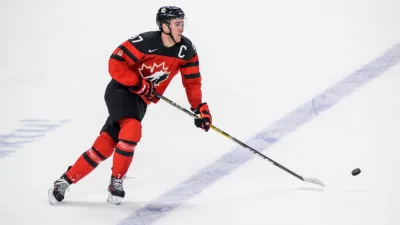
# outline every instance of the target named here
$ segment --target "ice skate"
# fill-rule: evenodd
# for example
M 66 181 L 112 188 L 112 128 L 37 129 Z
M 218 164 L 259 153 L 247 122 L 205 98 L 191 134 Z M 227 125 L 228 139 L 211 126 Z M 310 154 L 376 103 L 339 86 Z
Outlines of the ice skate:
M 48 190 L 48 195 L 50 204 L 54 205 L 55 204 L 62 201 L 64 199 L 65 193 L 71 183 L 65 173 L 61 177 L 54 182 L 54 186 Z
M 121 204 L 122 201 L 125 196 L 125 192 L 123 188 L 123 181 L 124 177 L 120 179 L 111 176 L 110 185 L 109 183 L 108 191 L 109 193 L 107 201 L 112 204 L 118 205 Z

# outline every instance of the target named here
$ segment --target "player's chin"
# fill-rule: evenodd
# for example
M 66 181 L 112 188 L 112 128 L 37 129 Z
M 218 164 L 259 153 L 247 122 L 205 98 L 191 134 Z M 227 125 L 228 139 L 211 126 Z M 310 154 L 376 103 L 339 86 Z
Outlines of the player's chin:
M 174 38 L 177 43 L 181 42 L 182 37 L 183 36 L 179 35 Z

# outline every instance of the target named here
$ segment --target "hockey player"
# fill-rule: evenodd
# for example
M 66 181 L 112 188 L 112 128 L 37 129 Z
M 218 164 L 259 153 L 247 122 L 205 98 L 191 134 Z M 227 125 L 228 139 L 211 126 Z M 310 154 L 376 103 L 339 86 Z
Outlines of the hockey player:
M 77 183 L 96 168 L 100 163 L 113 155 L 111 179 L 108 188 L 109 195 L 107 201 L 114 204 L 120 204 L 125 195 L 123 187 L 123 180 L 131 164 L 136 147 L 140 141 L 142 134 L 141 122 L 146 112 L 148 105 L 159 102 L 153 91 L 162 94 L 166 89 L 173 78 L 180 72 L 182 80 L 191 109 L 200 117 L 194 121 L 196 127 L 209 131 L 212 119 L 207 103 L 202 102 L 201 77 L 199 67 L 199 60 L 195 47 L 188 38 L 182 35 L 184 28 L 184 21 L 185 15 L 181 8 L 172 6 L 166 6 L 159 9 L 156 16 L 156 20 L 159 30 L 146 32 L 140 34 L 127 40 L 117 47 L 112 53 L 109 60 L 109 72 L 112 78 L 105 91 L 105 101 L 109 115 L 92 146 L 80 156 L 74 164 L 58 179 L 54 183 L 53 187 L 48 191 L 50 204 L 54 204 L 62 201 L 69 185 Z

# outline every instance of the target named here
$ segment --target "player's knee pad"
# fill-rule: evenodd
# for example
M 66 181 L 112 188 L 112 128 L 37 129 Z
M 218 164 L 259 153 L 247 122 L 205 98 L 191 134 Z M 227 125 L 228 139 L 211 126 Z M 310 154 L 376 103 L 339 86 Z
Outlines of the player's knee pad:
M 116 143 L 113 139 L 109 134 L 105 132 L 101 132 L 100 134 L 95 141 L 91 149 L 88 150 L 88 154 L 92 159 L 93 160 L 98 163 L 110 157 L 114 151 L 115 146 L 116 148 Z
M 120 131 L 118 137 L 119 140 L 131 145 L 137 145 L 140 141 L 142 134 L 142 129 L 141 122 L 133 118 L 124 118 L 119 121 L 120 125 Z

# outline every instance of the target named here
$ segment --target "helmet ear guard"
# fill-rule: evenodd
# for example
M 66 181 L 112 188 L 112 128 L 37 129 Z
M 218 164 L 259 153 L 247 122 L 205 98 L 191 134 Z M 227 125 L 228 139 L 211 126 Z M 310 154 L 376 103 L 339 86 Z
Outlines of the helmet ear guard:
M 170 24 L 170 20 L 164 20 L 160 21 L 157 21 L 157 25 L 158 25 L 160 31 L 163 31 L 162 26 L 164 24 L 166 24 L 169 28 Z

